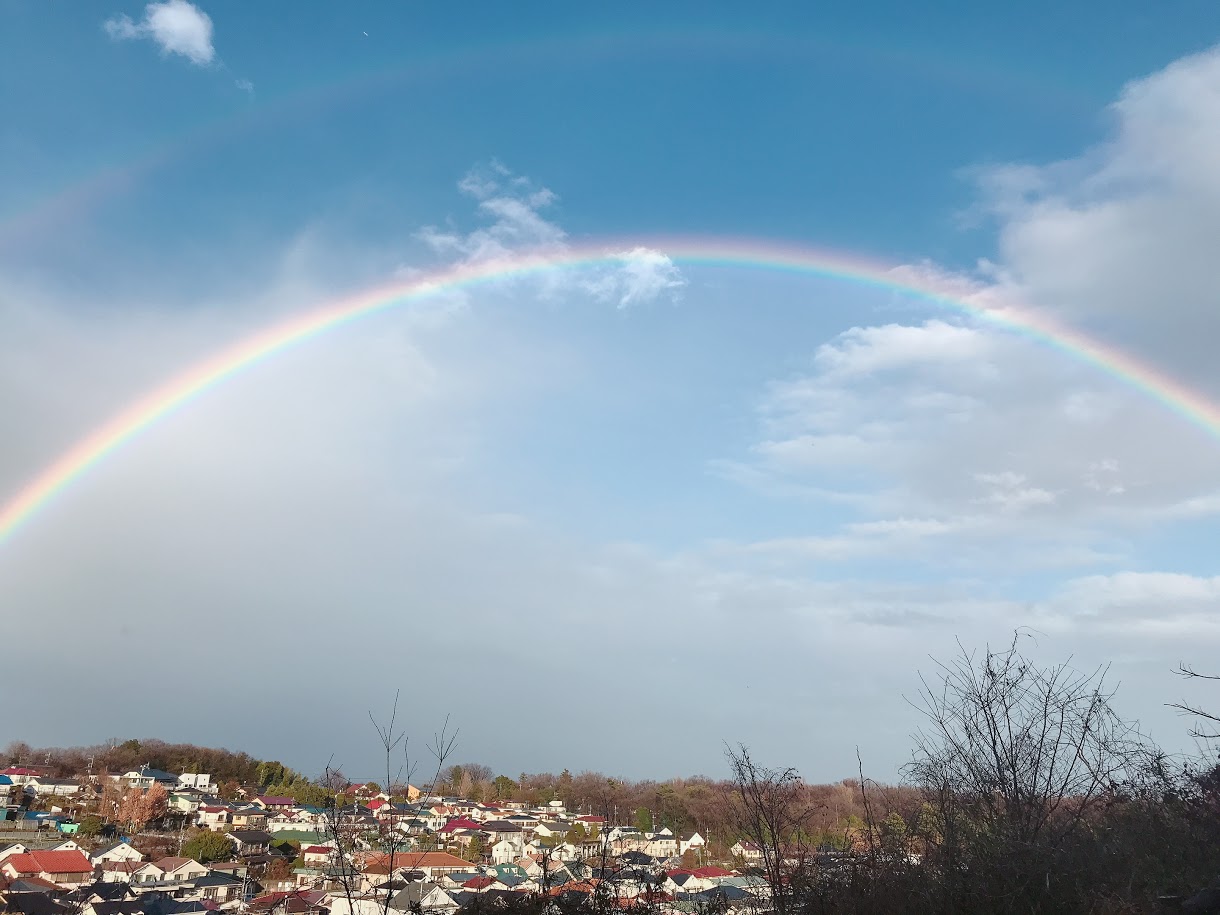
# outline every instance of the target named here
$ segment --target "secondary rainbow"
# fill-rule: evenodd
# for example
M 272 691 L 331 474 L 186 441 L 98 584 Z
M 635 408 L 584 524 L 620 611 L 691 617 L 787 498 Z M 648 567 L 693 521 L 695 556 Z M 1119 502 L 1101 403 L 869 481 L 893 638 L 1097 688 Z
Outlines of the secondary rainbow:
M 584 245 L 557 253 L 527 254 L 500 260 L 461 265 L 362 291 L 269 327 L 197 363 L 108 420 L 54 460 L 0 507 L 0 546 L 25 523 L 93 467 L 159 421 L 208 391 L 277 353 L 349 323 L 430 295 L 548 271 L 608 266 L 625 261 L 637 247 L 661 251 L 680 264 L 777 270 L 835 279 L 913 296 L 943 308 L 964 313 L 1043 343 L 1125 382 L 1220 440 L 1220 406 L 1152 366 L 1027 307 L 985 301 L 975 293 L 932 275 L 912 273 L 861 256 L 754 240 L 654 239 Z

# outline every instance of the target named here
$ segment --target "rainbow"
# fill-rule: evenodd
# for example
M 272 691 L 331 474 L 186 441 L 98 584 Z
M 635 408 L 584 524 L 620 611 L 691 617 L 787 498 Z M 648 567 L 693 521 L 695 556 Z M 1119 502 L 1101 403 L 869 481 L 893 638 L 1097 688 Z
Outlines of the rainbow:
M 622 244 L 588 244 L 555 253 L 521 255 L 494 261 L 467 263 L 359 292 L 265 329 L 201 361 L 121 411 L 63 453 L 0 507 L 0 546 L 7 542 L 24 524 L 98 464 L 164 418 L 251 367 L 283 351 L 345 325 L 428 296 L 561 269 L 577 269 L 621 264 L 638 247 L 663 252 L 678 264 L 775 270 L 839 280 L 913 297 L 933 305 L 961 313 L 1037 341 L 1115 377 L 1220 440 L 1220 406 L 1148 364 L 1062 324 L 1033 309 L 991 302 L 976 291 L 930 273 L 896 268 L 860 256 L 766 242 L 713 239 L 653 239 Z
M 1000 95 L 1044 110 L 1054 104 L 1075 115 L 1096 110 L 1097 100 L 1077 87 L 1051 82 L 1040 71 L 1004 69 L 986 57 L 961 62 L 939 55 L 919 55 L 902 46 L 848 40 L 847 36 L 802 35 L 754 27 L 704 25 L 693 29 L 687 24 L 644 32 L 628 25 L 617 30 L 600 27 L 592 33 L 555 32 L 526 40 L 466 42 L 460 46 L 419 48 L 406 63 L 322 75 L 309 83 L 251 105 L 236 92 L 234 110 L 165 135 L 143 150 L 125 150 L 54 191 L 35 195 L 12 211 L 0 214 L 0 247 L 23 243 L 35 235 L 53 231 L 104 201 L 116 197 L 158 171 L 189 158 L 211 154 L 228 143 L 241 141 L 256 133 L 281 129 L 303 120 L 315 121 L 322 112 L 386 91 L 454 77 L 464 71 L 494 72 L 506 66 L 545 66 L 616 62 L 644 53 L 703 55 L 719 59 L 787 56 L 799 60 L 832 60 L 838 65 L 893 71 L 900 80 L 919 79 L 975 95 Z

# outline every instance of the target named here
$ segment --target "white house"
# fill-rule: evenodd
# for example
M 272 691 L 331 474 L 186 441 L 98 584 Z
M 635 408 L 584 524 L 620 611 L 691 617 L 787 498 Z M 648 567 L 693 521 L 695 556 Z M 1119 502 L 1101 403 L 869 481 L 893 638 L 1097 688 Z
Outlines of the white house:
M 706 840 L 698 832 L 694 832 L 687 836 L 682 838 L 679 843 L 679 853 L 682 854 L 689 850 L 699 851 L 706 846 Z
M 756 843 L 749 841 L 741 840 L 734 844 L 729 850 L 731 854 L 742 859 L 748 863 L 755 863 L 762 860 L 762 850 Z
M 133 883 L 135 873 L 144 866 L 144 862 L 138 860 L 126 861 L 106 861 L 100 863 L 101 873 L 101 881 L 108 883 Z
M 232 812 L 230 808 L 219 806 L 200 806 L 196 813 L 196 822 L 201 826 L 213 831 L 222 831 L 232 820 Z
M 132 770 L 122 774 L 111 776 L 113 780 L 123 783 L 130 787 L 135 787 L 148 790 L 154 783 L 160 783 L 169 788 L 178 786 L 178 777 L 172 773 L 151 768 L 146 765 L 137 770 Z
M 29 851 L 28 847 L 20 843 L 15 843 L 0 850 L 0 861 L 17 854 L 25 854 Z
M 518 859 L 521 855 L 521 850 L 519 843 L 515 842 L 508 838 L 504 838 L 492 846 L 491 851 L 492 861 L 495 865 L 512 863 Z
M 533 835 L 546 838 L 561 838 L 566 835 L 571 828 L 569 824 L 557 822 L 540 822 L 533 827 Z
M 90 857 L 94 864 L 102 864 L 106 862 L 129 861 L 143 861 L 145 856 L 126 841 L 118 841 L 95 851 Z
M 183 773 L 178 776 L 178 785 L 183 788 L 190 788 L 206 794 L 211 794 L 217 792 L 218 786 L 213 782 L 210 774 L 196 773 Z
M 155 862 L 144 862 L 134 869 L 129 871 L 129 877 L 128 881 L 134 888 L 141 884 L 162 882 L 165 878 L 165 871 Z M 115 867 L 116 872 L 126 868 Z M 119 866 L 127 863 L 118 862 Z M 105 869 L 109 871 L 110 867 Z
M 81 788 L 79 781 L 68 779 L 53 779 L 48 777 L 38 776 L 29 779 L 26 783 L 25 788 L 26 792 L 39 796 L 71 796 L 77 794 Z
M 205 866 L 190 858 L 178 857 L 165 857 L 156 862 L 156 866 L 161 869 L 164 881 L 185 882 L 195 880 L 207 874 L 208 870 Z
M 653 857 L 662 859 L 672 857 L 679 853 L 679 844 L 677 838 L 671 834 L 657 833 L 650 837 L 642 850 Z

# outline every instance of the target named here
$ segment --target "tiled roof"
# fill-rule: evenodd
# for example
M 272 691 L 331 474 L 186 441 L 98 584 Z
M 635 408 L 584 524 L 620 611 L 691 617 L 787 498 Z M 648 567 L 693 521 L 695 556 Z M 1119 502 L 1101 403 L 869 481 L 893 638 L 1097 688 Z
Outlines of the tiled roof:
M 93 871 L 93 864 L 79 851 L 35 851 L 11 856 L 4 862 L 10 864 L 18 873 L 84 873 Z
M 462 859 L 445 852 L 427 851 L 429 852 L 400 852 L 393 855 L 393 864 L 395 869 L 442 868 L 458 867 L 467 869 L 471 865 Z M 390 860 L 390 854 L 381 854 L 370 857 L 367 862 L 369 867 L 387 866 Z

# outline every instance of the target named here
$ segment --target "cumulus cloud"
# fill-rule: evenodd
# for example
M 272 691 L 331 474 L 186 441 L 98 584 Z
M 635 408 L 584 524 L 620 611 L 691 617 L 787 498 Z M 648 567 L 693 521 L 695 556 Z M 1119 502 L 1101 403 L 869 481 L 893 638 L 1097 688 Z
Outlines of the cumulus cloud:
M 141 19 L 137 21 L 124 14 L 116 15 L 104 23 L 105 30 L 114 40 L 130 40 L 141 39 L 153 41 L 160 49 L 163 55 L 177 54 L 200 66 L 211 64 L 215 58 L 213 42 L 213 24 L 211 18 L 197 6 L 185 0 L 165 0 L 148 4 Z
M 1017 542 L 1046 542 L 1043 559 L 1074 557 L 1084 565 L 1120 559 L 1138 533 L 1175 520 L 1214 518 L 1220 511 L 1220 472 L 1215 441 L 1121 381 L 1002 331 L 984 318 L 965 316 L 954 321 L 936 318 L 855 327 L 818 346 L 805 368 L 772 382 L 758 403 L 758 435 L 745 454 L 714 462 L 716 472 L 778 497 L 799 496 L 840 507 L 836 529 L 810 535 L 832 555 L 885 549 L 888 541 L 860 535 L 853 522 L 920 517 L 947 524 L 974 519 L 958 544 L 967 551 L 984 536 L 1014 556 L 1032 558 Z M 899 268 L 895 275 L 948 291 L 983 313 L 1013 314 L 1015 303 L 1071 323 L 1194 387 L 1202 396 L 1220 400 L 1212 342 L 1220 328 L 1214 301 L 1220 266 L 1210 249 L 1220 225 L 1220 49 L 1212 49 L 1128 84 L 1112 107 L 1113 131 L 1105 141 L 1063 162 L 1007 163 L 974 171 L 980 206 L 996 229 L 996 252 L 970 273 L 955 273 L 926 262 Z M 910 540 L 890 545 L 897 554 L 911 549 Z M 945 541 L 935 525 L 924 539 Z
M 462 193 L 474 199 L 484 224 L 466 232 L 450 227 L 427 226 L 416 234 L 434 253 L 472 263 L 507 260 L 524 255 L 565 260 L 575 251 L 566 231 L 544 213 L 559 201 L 556 194 L 495 161 L 471 170 L 457 184 Z M 602 301 L 614 303 L 620 308 L 673 296 L 687 283 L 678 267 L 662 252 L 641 246 L 618 252 L 608 251 L 564 271 L 549 271 L 533 280 L 551 298 L 575 288 Z
M 1212 48 L 1127 85 L 1111 108 L 1113 132 L 1105 141 L 1069 160 L 1044 164 L 1009 163 L 975 172 L 981 194 L 980 208 L 993 218 L 998 234 L 997 275 L 1005 293 L 1084 324 L 1122 328 L 1139 343 L 1138 350 L 1214 393 L 1220 392 L 1220 382 L 1205 371 L 1212 358 L 1208 342 L 1220 326 L 1220 314 L 1214 307 L 1214 291 L 1220 283 L 1220 264 L 1214 256 L 1212 241 L 1220 232 L 1220 70 L 1220 49 Z

